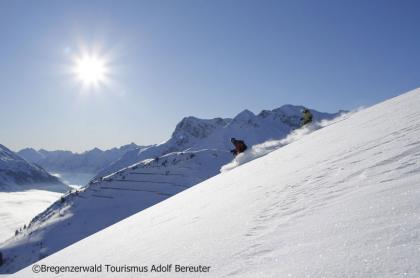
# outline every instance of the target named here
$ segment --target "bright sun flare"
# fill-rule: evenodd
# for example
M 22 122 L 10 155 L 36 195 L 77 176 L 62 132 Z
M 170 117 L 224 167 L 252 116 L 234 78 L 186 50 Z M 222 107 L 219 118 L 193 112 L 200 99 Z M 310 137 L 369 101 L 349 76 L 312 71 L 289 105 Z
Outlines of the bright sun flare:
M 85 55 L 75 59 L 74 72 L 78 80 L 82 82 L 86 86 L 90 87 L 99 85 L 105 82 L 107 77 L 107 68 L 105 60 L 103 58 L 93 55 Z

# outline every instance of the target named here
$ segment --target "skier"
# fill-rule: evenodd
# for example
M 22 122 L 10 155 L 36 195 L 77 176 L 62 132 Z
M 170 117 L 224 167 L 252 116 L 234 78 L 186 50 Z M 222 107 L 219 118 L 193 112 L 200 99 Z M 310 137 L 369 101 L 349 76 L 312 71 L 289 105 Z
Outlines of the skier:
M 309 109 L 305 108 L 302 110 L 303 116 L 300 120 L 301 120 L 301 127 L 312 122 L 313 116 L 311 112 L 310 113 Z
M 0 266 L 3 265 L 4 261 L 3 256 L 1 251 L 0 253 Z
M 247 148 L 247 147 L 243 140 L 238 140 L 234 138 L 231 138 L 231 142 L 235 147 L 235 149 L 231 150 L 231 153 L 235 156 L 239 154 L 240 153 L 244 152 Z

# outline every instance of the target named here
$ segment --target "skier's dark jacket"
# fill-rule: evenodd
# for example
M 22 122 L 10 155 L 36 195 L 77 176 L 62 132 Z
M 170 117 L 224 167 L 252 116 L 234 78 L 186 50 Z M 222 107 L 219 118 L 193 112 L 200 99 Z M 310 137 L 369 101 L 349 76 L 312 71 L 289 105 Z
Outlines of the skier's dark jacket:
M 232 143 L 235 147 L 235 149 L 231 150 L 231 153 L 235 155 L 236 155 L 243 152 L 247 149 L 247 147 L 243 140 L 237 140 L 234 138 L 232 138 L 231 141 Z
M 307 124 L 312 122 L 313 116 L 311 112 L 307 109 L 304 109 L 303 113 L 303 117 L 301 119 L 301 126 L 303 126 Z

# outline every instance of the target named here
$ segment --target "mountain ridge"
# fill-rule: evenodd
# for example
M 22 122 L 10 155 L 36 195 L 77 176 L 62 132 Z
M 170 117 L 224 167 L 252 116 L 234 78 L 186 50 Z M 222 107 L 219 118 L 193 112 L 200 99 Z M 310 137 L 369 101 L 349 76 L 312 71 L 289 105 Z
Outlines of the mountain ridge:
M 287 104 L 272 110 L 263 110 L 257 115 L 247 109 L 242 111 L 232 118 L 222 118 L 218 117 L 211 119 L 201 119 L 191 116 L 183 118 L 176 126 L 170 138 L 166 141 L 160 144 L 155 144 L 140 150 L 135 150 L 127 152 L 119 159 L 100 171 L 96 177 L 103 177 L 133 164 L 144 159 L 158 157 L 173 152 L 178 152 L 187 150 L 214 149 L 226 150 L 227 151 L 231 149 L 230 137 L 243 138 L 249 146 L 271 139 L 283 138 L 294 129 L 300 127 L 301 111 L 306 107 Z M 332 119 L 344 112 L 342 111 L 335 113 L 322 113 L 310 108 L 315 121 Z
M 90 150 L 79 153 L 63 150 L 48 151 L 44 149 L 36 150 L 32 148 L 26 148 L 19 151 L 18 154 L 30 162 L 38 164 L 51 172 L 67 172 L 90 173 L 95 174 L 102 169 L 114 161 L 117 160 L 128 151 L 145 148 L 143 146 L 139 146 L 133 143 L 106 150 L 102 150 L 96 147 Z

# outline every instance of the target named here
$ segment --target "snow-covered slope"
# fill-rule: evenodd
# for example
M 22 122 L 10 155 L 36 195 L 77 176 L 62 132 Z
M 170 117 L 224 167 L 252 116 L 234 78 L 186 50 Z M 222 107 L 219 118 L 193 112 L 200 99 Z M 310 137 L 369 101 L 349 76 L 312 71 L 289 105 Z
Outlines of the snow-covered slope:
M 2 245 L 9 253 L 19 254 L 9 266 L 0 271 L 13 272 L 43 257 L 51 254 L 75 242 L 133 214 L 157 203 L 185 189 L 219 173 L 220 167 L 232 159 L 230 141 L 230 137 L 237 136 L 246 140 L 249 145 L 271 138 L 281 138 L 298 126 L 302 107 L 288 105 L 272 111 L 263 111 L 258 117 L 249 111 L 242 112 L 233 119 L 221 119 L 203 120 L 192 117 L 184 118 L 177 126 L 171 138 L 165 143 L 147 148 L 130 151 L 114 166 L 113 174 L 101 176 L 95 179 L 82 191 L 75 191 L 53 205 L 34 219 L 22 233 Z M 335 114 L 320 113 L 313 111 L 316 120 L 328 118 L 332 118 Z M 44 152 L 45 156 L 51 155 Z M 104 210 L 108 213 L 103 215 Z
M 157 159 L 150 159 L 133 165 L 114 174 L 92 182 L 86 187 L 81 190 L 74 190 L 69 194 L 65 195 L 43 212 L 34 218 L 21 233 L 0 245 L 0 249 L 11 258 L 4 267 L 0 267 L 0 273 L 9 273 L 18 270 L 75 242 L 171 196 L 218 173 L 221 165 L 228 162 L 231 158 L 231 153 L 215 150 L 203 150 L 168 154 Z
M 28 162 L 4 146 L 0 144 L 0 191 L 16 191 L 25 190 L 33 188 L 44 188 L 53 191 L 64 192 L 70 188 L 63 184 L 56 178 L 48 173 L 42 168 L 37 165 Z
M 224 150 L 228 150 L 232 148 L 230 138 L 234 137 L 244 139 L 249 146 L 271 139 L 278 139 L 284 137 L 300 125 L 301 111 L 304 107 L 300 106 L 285 105 L 281 107 L 273 110 L 264 110 L 257 115 L 248 110 L 244 110 L 232 119 L 224 119 L 220 118 L 210 119 L 200 119 L 193 117 L 186 117 L 178 123 L 170 139 L 163 143 L 151 146 L 147 148 L 132 151 L 128 152 L 118 160 L 99 172 L 98 176 L 104 176 L 119 170 L 139 161 L 150 158 L 158 157 L 169 153 L 190 150 L 215 149 Z M 335 118 L 339 113 L 332 114 L 319 112 L 311 109 L 315 121 Z
M 312 133 L 263 157 L 216 176 L 114 225 L 39 262 L 49 266 L 65 265 L 82 266 L 102 264 L 102 272 L 90 273 L 89 277 L 115 277 L 118 273 L 106 272 L 106 263 L 115 267 L 128 266 L 147 266 L 151 277 L 185 277 L 186 273 L 175 273 L 174 265 L 171 273 L 150 273 L 153 264 L 203 265 L 210 266 L 210 272 L 200 274 L 204 277 L 420 277 L 420 186 L 420 90 L 416 90 L 356 113 L 346 119 Z M 16 249 L 2 246 L 6 260 L 18 260 Z M 33 275 L 30 267 L 18 273 L 15 277 L 27 277 Z M 129 277 L 146 277 L 147 273 L 131 273 L 123 275 Z M 59 276 L 74 277 L 74 273 L 63 274 Z M 190 277 L 200 276 L 196 273 Z
M 56 172 L 63 173 L 61 172 L 82 173 L 91 173 L 95 174 L 100 170 L 123 156 L 127 152 L 144 148 L 133 143 L 108 150 L 103 151 L 97 148 L 81 153 L 75 153 L 68 151 L 53 151 L 39 150 L 39 151 L 29 148 L 23 149 L 17 153 L 27 161 L 36 163 L 51 172 Z

